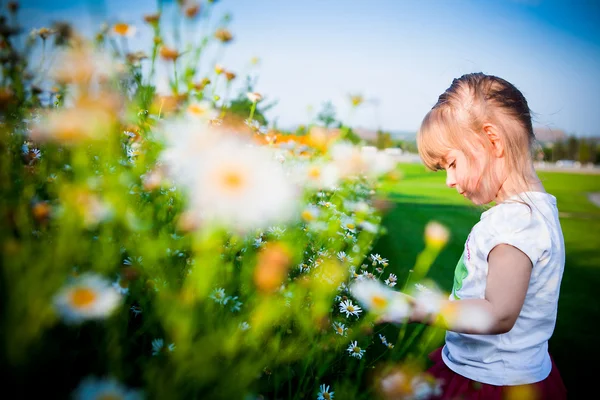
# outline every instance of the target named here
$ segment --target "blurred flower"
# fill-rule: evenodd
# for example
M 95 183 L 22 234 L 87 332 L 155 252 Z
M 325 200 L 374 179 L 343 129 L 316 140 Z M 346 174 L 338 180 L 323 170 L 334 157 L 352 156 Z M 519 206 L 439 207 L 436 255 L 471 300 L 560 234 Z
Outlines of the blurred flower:
M 262 100 L 262 96 L 260 93 L 254 92 L 250 92 L 246 93 L 247 98 L 253 103 L 254 103 L 258 102 Z
M 115 116 L 109 108 L 105 108 L 101 103 L 95 106 L 91 105 L 60 108 L 51 110 L 43 114 L 39 120 L 33 125 L 30 132 L 30 136 L 33 140 L 41 142 L 52 141 L 56 141 L 65 144 L 74 144 L 88 140 L 106 139 L 112 128 L 112 124 L 116 123 Z
M 229 82 L 236 78 L 236 74 L 234 72 L 225 70 L 224 73 L 226 78 Z
M 358 95 L 349 95 L 351 103 L 353 107 L 357 107 L 363 103 L 364 102 L 364 98 L 362 95 L 356 94 Z
M 54 79 L 59 83 L 64 84 L 74 83 L 81 84 L 89 84 L 93 79 L 104 81 L 119 72 L 118 64 L 106 53 L 81 46 L 59 51 L 57 55 L 58 62 L 54 63 L 49 73 L 50 77 Z
M 357 341 L 355 341 L 350 343 L 347 349 L 347 350 L 351 356 L 360 359 L 362 358 L 365 352 L 365 350 L 358 346 Z
M 155 356 L 161 354 L 164 350 L 164 340 L 161 338 L 157 338 L 152 341 L 152 355 Z M 173 352 L 175 350 L 176 346 L 172 343 L 168 345 L 167 349 L 169 352 Z
M 421 372 L 418 369 L 403 366 L 399 367 L 394 367 L 387 371 L 378 378 L 377 390 L 383 400 L 424 400 L 441 395 L 441 381 L 437 380 L 429 374 Z
M 79 276 L 60 290 L 54 297 L 54 305 L 58 312 L 66 322 L 73 323 L 79 323 L 85 320 L 92 319 L 100 319 L 108 317 L 116 308 L 120 306 L 122 299 L 121 295 L 112 287 L 111 282 L 100 276 L 92 273 L 86 273 Z
M 32 35 L 34 33 L 38 36 L 43 40 L 45 40 L 52 35 L 56 33 L 56 30 L 51 28 L 50 28 L 43 27 L 36 30 L 32 31 Z
M 197 16 L 199 14 L 200 10 L 200 3 L 194 0 L 184 0 L 181 6 L 183 10 L 185 15 L 189 18 L 193 18 Z
M 50 206 L 49 206 L 48 202 L 44 201 L 38 201 L 33 204 L 32 209 L 32 213 L 34 218 L 38 223 L 42 223 L 47 222 L 50 216 L 51 210 Z
M 309 205 L 303 210 L 301 214 L 301 218 L 306 222 L 309 223 L 317 220 L 318 217 L 320 212 L 318 208 L 317 207 L 313 205 Z
M 210 102 L 204 101 L 200 102 L 193 102 L 188 105 L 186 109 L 186 114 L 187 116 L 207 122 L 218 117 L 218 111 L 214 108 Z
M 120 294 L 123 295 L 127 295 L 129 292 L 129 281 L 121 278 L 122 277 L 118 276 L 115 282 L 112 283 L 112 287 Z
M 350 288 L 351 293 L 360 303 L 364 307 L 370 311 L 383 316 L 385 320 L 396 322 L 402 322 L 409 316 L 411 309 L 409 298 L 401 293 L 394 291 L 389 287 L 378 281 L 362 279 L 353 282 Z
M 19 3 L 16 1 L 9 1 L 7 4 L 7 8 L 9 11 L 10 12 L 14 14 L 18 11 L 19 7 Z
M 254 273 L 254 282 L 259 291 L 268 293 L 273 292 L 280 287 L 287 276 L 288 269 L 291 262 L 291 256 L 290 252 L 284 245 L 277 243 L 269 243 L 262 249 L 258 255 L 257 262 Z
M 301 162 L 292 167 L 292 174 L 298 183 L 309 188 L 322 190 L 325 189 L 331 189 L 340 183 L 340 172 L 336 165 L 332 163 L 319 161 L 312 162 Z
M 136 32 L 136 28 L 134 26 L 124 23 L 115 23 L 112 27 L 111 32 L 112 30 L 112 33 L 118 36 L 125 37 L 129 37 L 133 36 Z
M 354 305 L 350 299 L 343 301 L 339 304 L 339 311 L 342 313 L 346 313 L 346 317 L 354 316 L 358 317 L 362 310 L 358 305 Z
M 216 30 L 214 34 L 215 38 L 223 43 L 227 43 L 231 41 L 232 41 L 233 37 L 231 33 L 228 29 L 222 28 L 220 28 Z
M 194 88 L 198 91 L 202 91 L 207 85 L 211 83 L 210 79 L 206 78 L 204 78 L 199 82 L 194 84 Z
M 440 249 L 445 246 L 449 238 L 450 234 L 449 230 L 441 224 L 435 221 L 431 221 L 426 225 L 425 230 L 425 241 L 426 245 L 436 249 Z
M 332 390 L 330 393 L 330 387 L 329 385 L 322 384 L 320 387 L 318 394 L 317 400 L 329 400 L 334 399 L 334 393 Z
M 158 23 L 160 19 L 161 14 L 159 13 L 155 13 L 153 14 L 147 14 L 143 16 L 144 21 L 151 25 L 155 26 L 159 24 Z
M 219 75 L 225 71 L 225 69 L 222 65 L 218 64 L 216 64 L 214 68 L 216 74 Z
M 101 400 L 112 399 L 135 400 L 141 400 L 144 398 L 141 392 L 128 388 L 117 381 L 113 378 L 105 378 L 101 379 L 94 377 L 88 377 L 81 381 L 81 382 L 74 392 L 72 397 L 76 400 Z
M 190 205 L 202 222 L 210 222 L 224 225 L 239 230 L 264 227 L 287 220 L 291 217 L 296 206 L 296 188 L 290 183 L 280 166 L 271 158 L 266 149 L 246 146 L 238 141 L 224 139 L 210 147 L 210 152 L 195 155 L 194 168 L 184 172 L 192 176 L 186 181 L 191 183 L 191 198 Z
M 175 49 L 164 45 L 163 44 L 160 48 L 159 53 L 161 57 L 165 60 L 170 61 L 176 61 L 180 56 L 181 55 L 178 50 Z
M 245 331 L 249 330 L 251 326 L 250 325 L 248 322 L 244 321 L 240 323 L 238 327 L 239 327 L 240 330 Z
M 147 54 L 142 51 L 137 51 L 132 53 L 128 53 L 126 56 L 127 62 L 133 65 L 137 65 L 139 64 L 141 60 L 146 59 L 148 58 Z
M 212 299 L 217 303 L 220 304 L 224 304 L 226 297 L 224 288 L 215 288 L 208 297 Z

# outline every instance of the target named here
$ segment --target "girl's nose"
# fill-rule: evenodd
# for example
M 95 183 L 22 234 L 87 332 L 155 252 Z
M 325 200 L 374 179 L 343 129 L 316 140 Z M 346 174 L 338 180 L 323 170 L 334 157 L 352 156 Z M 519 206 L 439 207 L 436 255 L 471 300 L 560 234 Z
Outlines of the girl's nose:
M 453 188 L 456 186 L 456 181 L 454 175 L 454 173 L 450 171 L 447 171 L 446 184 L 448 187 Z

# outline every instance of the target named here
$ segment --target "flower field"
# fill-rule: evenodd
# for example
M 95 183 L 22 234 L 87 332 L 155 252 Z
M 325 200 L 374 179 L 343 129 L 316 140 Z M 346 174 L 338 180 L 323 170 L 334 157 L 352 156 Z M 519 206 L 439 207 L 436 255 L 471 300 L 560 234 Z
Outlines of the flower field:
M 243 78 L 220 64 L 200 64 L 206 48 L 226 46 L 234 37 L 224 17 L 202 40 L 178 45 L 165 30 L 164 10 L 139 17 L 139 27 L 123 23 L 108 24 L 91 39 L 82 35 L 66 22 L 24 33 L 18 27 L 19 4 L 10 1 L 1 20 L 0 43 L 2 82 L 0 89 L 0 244 L 2 248 L 0 354 L 5 379 L 24 396 L 42 391 L 52 397 L 86 399 L 116 398 L 299 399 L 426 399 L 439 387 L 426 373 L 426 348 L 441 337 L 435 328 L 406 329 L 406 324 L 377 324 L 382 316 L 402 323 L 412 306 L 398 288 L 429 303 L 434 311 L 442 291 L 424 277 L 449 238 L 447 229 L 433 220 L 423 232 L 425 244 L 406 280 L 389 271 L 386 255 L 372 252 L 374 243 L 385 231 L 381 224 L 388 202 L 380 189 L 400 180 L 394 160 L 385 152 L 362 148 L 351 140 L 351 127 L 341 122 L 335 131 L 311 122 L 302 136 L 274 130 L 265 123 L 262 95 L 249 86 L 235 98 L 230 83 Z M 180 1 L 172 18 L 192 25 L 213 26 L 212 17 L 221 3 Z M 151 31 L 153 39 L 145 48 L 131 49 L 128 40 L 137 28 Z M 169 71 L 168 86 L 157 84 L 158 65 Z M 359 108 L 360 96 L 348 100 Z

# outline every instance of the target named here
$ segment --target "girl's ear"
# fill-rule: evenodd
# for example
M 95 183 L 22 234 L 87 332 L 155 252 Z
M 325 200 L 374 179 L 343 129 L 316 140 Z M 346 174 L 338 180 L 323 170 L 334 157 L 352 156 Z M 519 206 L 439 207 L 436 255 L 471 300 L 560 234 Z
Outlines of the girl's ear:
M 499 158 L 503 157 L 504 153 L 504 145 L 499 134 L 497 127 L 494 125 L 486 122 L 483 126 L 483 131 L 485 135 L 490 142 L 492 146 L 494 155 Z

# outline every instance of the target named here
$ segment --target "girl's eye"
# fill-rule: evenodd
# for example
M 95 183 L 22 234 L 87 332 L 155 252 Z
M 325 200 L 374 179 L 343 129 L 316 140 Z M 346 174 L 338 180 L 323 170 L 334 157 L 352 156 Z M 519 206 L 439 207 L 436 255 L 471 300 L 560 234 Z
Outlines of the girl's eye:
M 454 161 L 450 164 L 449 164 L 448 168 L 452 168 L 455 167 L 456 161 Z

